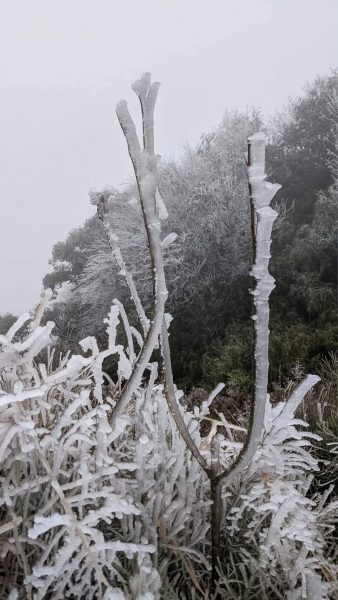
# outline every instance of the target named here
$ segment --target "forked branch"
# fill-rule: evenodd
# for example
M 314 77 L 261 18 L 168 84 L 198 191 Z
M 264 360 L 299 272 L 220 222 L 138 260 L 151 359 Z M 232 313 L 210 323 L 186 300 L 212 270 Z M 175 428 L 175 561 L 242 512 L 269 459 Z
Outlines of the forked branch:
M 154 151 L 154 110 L 159 88 L 159 82 L 151 83 L 150 73 L 146 73 L 131 86 L 140 99 L 142 118 L 143 140 L 143 149 L 137 136 L 136 128 L 125 101 L 118 102 L 116 111 L 122 130 L 126 139 L 129 153 L 134 169 L 147 237 L 151 265 L 153 286 L 153 312 L 151 322 L 140 354 L 134 366 L 132 374 L 125 386 L 115 408 L 115 415 L 120 414 L 125 408 L 141 381 L 143 373 L 149 362 L 152 353 L 160 338 L 164 369 L 165 393 L 168 406 L 183 439 L 195 458 L 203 469 L 209 474 L 209 468 L 194 442 L 182 416 L 176 398 L 172 371 L 168 333 L 164 315 L 167 295 L 161 241 L 161 208 L 158 204 L 160 200 L 158 189 L 157 161 Z

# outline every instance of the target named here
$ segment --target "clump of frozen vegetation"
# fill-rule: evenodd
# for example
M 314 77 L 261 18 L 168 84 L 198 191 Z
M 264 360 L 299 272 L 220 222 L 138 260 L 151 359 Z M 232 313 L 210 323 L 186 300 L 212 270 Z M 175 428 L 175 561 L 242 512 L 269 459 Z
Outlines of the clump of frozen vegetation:
M 99 352 L 94 339 L 88 337 L 79 344 L 90 356 L 65 357 L 56 369 L 52 369 L 53 356 L 48 355 L 46 362 L 40 362 L 43 349 L 51 343 L 52 323 L 41 326 L 36 318 L 25 314 L 1 340 L 1 436 L 0 440 L 2 493 L 0 500 L 4 524 L 1 528 L 1 551 L 7 573 L 2 573 L 5 585 L 16 587 L 20 597 L 91 598 L 116 598 L 120 597 L 143 598 L 157 597 L 160 586 L 158 543 L 169 552 L 182 552 L 209 567 L 202 550 L 207 532 L 208 495 L 202 478 L 198 485 L 198 467 L 180 440 L 163 398 L 163 385 L 154 383 L 157 378 L 156 362 L 151 365 L 149 383 L 139 388 L 125 414 L 112 419 L 112 413 L 121 389 L 131 375 L 131 363 L 120 345 L 116 344 L 116 329 L 120 320 L 119 308 L 114 304 L 107 320 L 109 343 L 107 351 Z M 102 394 L 104 376 L 102 361 L 113 353 L 119 356 L 118 377 L 114 384 L 110 378 L 109 393 Z M 199 441 L 198 421 L 188 414 L 186 418 L 187 425 Z M 25 324 L 30 332 L 20 340 L 15 341 Z
M 119 103 L 117 111 L 134 166 L 152 265 L 153 308 L 147 316 L 119 247 L 118 233 L 109 222 L 109 203 L 115 201 L 110 188 L 93 191 L 90 199 L 97 205 L 114 257 L 128 285 L 139 322 L 131 325 L 121 303 L 115 299 L 105 321 L 108 342 L 106 350 L 100 350 L 93 336 L 80 341 L 81 354 L 57 358 L 52 351 L 54 323 L 40 324 L 51 297 L 47 291 L 33 315 L 25 314 L 0 339 L 0 417 L 1 513 L 0 540 L 2 597 L 27 599 L 63 598 L 155 600 L 161 598 L 275 598 L 323 600 L 333 597 L 337 572 L 333 559 L 332 538 L 337 518 L 338 501 L 331 499 L 332 485 L 322 494 L 310 494 L 311 480 L 320 465 L 311 452 L 311 443 L 319 437 L 308 431 L 306 422 L 295 417 L 296 410 L 318 378 L 308 375 L 284 402 L 272 403 L 267 394 L 269 295 L 274 283 L 268 273 L 269 251 L 274 213 L 268 205 L 275 189 L 264 181 L 264 138 L 254 135 L 249 174 L 252 191 L 256 254 L 253 274 L 255 278 L 256 388 L 252 417 L 246 432 L 220 415 L 218 422 L 213 418 L 209 435 L 201 438 L 201 424 L 208 418 L 211 401 L 224 387 L 219 383 L 210 398 L 192 412 L 183 411 L 180 392 L 173 383 L 168 336 L 170 316 L 164 312 L 167 295 L 162 250 L 174 242 L 174 234 L 161 241 L 161 221 L 167 214 L 157 188 L 156 158 L 154 154 L 153 114 L 158 88 L 146 74 L 133 86 L 142 104 L 144 139 L 142 149 L 125 103 Z M 104 371 L 106 359 L 116 360 L 116 374 L 114 379 Z
M 273 406 L 267 401 L 262 442 L 235 493 L 226 498 L 226 515 L 223 535 L 232 541 L 237 534 L 240 543 L 237 559 L 242 567 L 249 570 L 256 569 L 266 590 L 278 599 L 278 591 L 284 591 L 288 600 L 300 600 L 304 598 L 329 598 L 337 571 L 327 555 L 326 541 L 331 539 L 337 520 L 338 500 L 326 503 L 333 486 L 321 494 L 308 495 L 314 473 L 319 470 L 318 462 L 311 453 L 311 440 L 318 440 L 318 436 L 307 430 L 307 423 L 295 417 L 296 410 L 313 381 L 309 378 L 297 387 L 287 400 Z

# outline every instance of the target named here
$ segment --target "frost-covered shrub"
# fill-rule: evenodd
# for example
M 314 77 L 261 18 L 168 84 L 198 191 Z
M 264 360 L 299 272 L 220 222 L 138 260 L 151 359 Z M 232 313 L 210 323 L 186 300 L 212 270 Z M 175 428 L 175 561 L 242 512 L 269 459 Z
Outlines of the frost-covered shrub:
M 38 358 L 39 352 L 49 343 L 53 322 L 41 327 L 35 318 L 30 321 L 31 333 L 20 342 L 13 341 L 15 334 L 30 318 L 26 314 L 1 339 L 0 365 L 2 382 L 0 400 L 1 427 L 0 450 L 2 491 L 0 500 L 4 524 L 1 528 L 1 553 L 7 567 L 4 583 L 10 589 L 15 585 L 21 597 L 47 598 L 82 597 L 86 598 L 109 597 L 116 585 L 129 587 L 121 567 L 124 559 L 137 561 L 134 571 L 141 577 L 143 570 L 151 573 L 150 556 L 156 549 L 143 538 L 138 544 L 122 541 L 120 533 L 122 515 L 134 516 L 137 520 L 141 512 L 129 493 L 122 495 L 118 490 L 117 478 L 124 477 L 130 484 L 138 465 L 125 460 L 116 443 L 131 421 L 126 417 L 117 418 L 114 428 L 109 422 L 113 403 L 112 397 L 102 398 L 102 361 L 107 354 L 120 353 L 118 387 L 128 375 L 129 361 L 120 346 L 116 346 L 114 338 L 118 321 L 118 308 L 114 305 L 108 320 L 110 345 L 107 351 L 99 353 L 94 339 L 88 338 L 81 342 L 82 349 L 90 353 L 88 358 L 80 355 L 65 358 L 58 369 L 51 371 Z
M 92 338 L 80 343 L 90 356 L 65 357 L 56 370 L 51 368 L 51 361 L 40 362 L 41 352 L 52 336 L 52 322 L 41 328 L 37 319 L 23 316 L 1 340 L 0 364 L 1 372 L 0 417 L 1 421 L 1 525 L 2 584 L 7 593 L 16 589 L 19 598 L 143 598 L 159 598 L 161 585 L 173 581 L 177 590 L 187 588 L 187 578 L 191 578 L 198 598 L 208 584 L 210 545 L 209 539 L 210 503 L 207 479 L 185 446 L 169 413 L 155 363 L 149 365 L 149 379 L 138 390 L 126 413 L 111 424 L 112 409 L 131 366 L 128 356 L 116 342 L 116 329 L 119 318 L 118 307 L 113 305 L 107 324 L 110 342 L 108 350 L 99 353 Z M 279 590 L 289 590 L 288 598 L 301 598 L 301 590 L 320 585 L 323 599 L 336 573 L 325 557 L 325 537 L 332 530 L 337 503 L 328 504 L 326 496 L 306 497 L 312 473 L 319 467 L 309 452 L 310 441 L 316 438 L 294 414 L 301 396 L 294 393 L 288 400 L 267 408 L 263 441 L 238 486 L 224 494 L 223 539 L 227 541 L 220 554 L 220 568 L 240 539 L 241 569 L 264 572 Z M 227 433 L 220 438 L 222 466 L 229 464 L 241 446 L 233 436 L 237 428 L 224 420 L 214 421 L 208 437 L 201 440 L 199 424 L 207 415 L 213 396 L 223 388 L 219 385 L 214 394 L 197 409 L 184 415 L 189 431 L 209 462 L 212 437 L 222 424 Z M 120 375 L 117 381 L 104 385 L 103 358 L 113 352 L 119 353 Z M 28 323 L 30 331 L 21 341 L 15 341 L 17 331 Z M 220 592 L 227 588 L 220 578 Z
M 235 493 L 225 498 L 224 540 L 228 540 L 225 552 L 233 552 L 239 539 L 240 545 L 237 558 L 249 572 L 256 571 L 257 576 L 263 577 L 264 593 L 270 592 L 273 598 L 278 598 L 278 592 L 285 593 L 288 600 L 296 600 L 304 598 L 329 598 L 333 589 L 332 582 L 336 581 L 337 569 L 327 556 L 326 541 L 334 529 L 337 519 L 338 501 L 327 502 L 332 488 L 323 493 L 310 497 L 308 493 L 314 472 L 319 470 L 318 460 L 311 455 L 311 440 L 320 440 L 319 436 L 307 431 L 308 424 L 294 415 L 304 395 L 306 379 L 286 400 L 273 406 L 267 402 L 262 442 Z M 251 585 L 257 585 L 257 580 Z
M 120 345 L 116 344 L 116 330 L 119 320 L 119 308 L 113 304 L 107 323 L 109 349 L 100 353 L 93 337 L 82 340 L 81 347 L 89 356 L 78 355 L 64 358 L 56 370 L 40 361 L 41 352 L 51 341 L 53 322 L 41 327 L 37 320 L 25 314 L 1 340 L 0 362 L 1 374 L 0 409 L 1 509 L 4 524 L 0 529 L 2 555 L 6 569 L 1 573 L 7 593 L 16 589 L 20 598 L 113 598 L 115 587 L 131 598 L 158 598 L 161 583 L 159 569 L 163 575 L 176 560 L 194 561 L 208 568 L 205 545 L 210 501 L 206 481 L 178 433 L 167 408 L 161 384 L 156 384 L 157 364 L 150 364 L 149 382 L 138 390 L 126 414 L 116 418 L 112 426 L 112 411 L 123 383 L 130 376 L 131 362 Z M 116 352 L 119 356 L 119 379 L 114 383 L 109 377 L 109 390 L 105 391 L 102 363 L 107 356 Z M 198 420 L 187 412 L 186 424 L 198 444 L 200 440 Z M 30 333 L 20 342 L 13 341 L 15 335 L 28 321 Z M 135 357 L 133 344 L 128 351 Z M 130 329 L 127 336 L 131 340 Z

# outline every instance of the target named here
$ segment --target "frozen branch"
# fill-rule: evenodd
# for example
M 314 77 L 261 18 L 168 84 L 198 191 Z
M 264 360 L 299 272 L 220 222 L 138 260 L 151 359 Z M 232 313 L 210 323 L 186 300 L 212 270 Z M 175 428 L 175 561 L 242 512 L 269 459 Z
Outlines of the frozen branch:
M 270 206 L 270 202 L 281 186 L 277 184 L 272 184 L 265 181 L 265 135 L 260 132 L 248 138 L 248 169 L 249 188 L 251 196 L 254 257 L 254 264 L 252 268 L 252 275 L 255 281 L 255 286 L 252 292 L 254 299 L 255 314 L 253 315 L 255 335 L 255 344 L 254 357 L 255 371 L 254 394 L 251 412 L 251 422 L 248 437 L 242 451 L 229 470 L 220 474 L 218 478 L 223 481 L 223 485 L 228 485 L 250 462 L 260 441 L 264 427 L 264 419 L 267 394 L 269 359 L 268 355 L 269 341 L 269 300 L 270 294 L 274 287 L 274 280 L 268 271 L 269 264 L 272 226 L 277 214 Z
M 121 414 L 133 395 L 141 381 L 142 375 L 150 360 L 152 352 L 157 344 L 162 325 L 167 294 L 161 248 L 160 223 L 156 210 L 156 198 L 157 182 L 156 159 L 154 152 L 153 113 L 159 84 L 150 84 L 150 75 L 145 75 L 133 86 L 140 99 L 143 119 L 144 147 L 142 151 L 137 135 L 135 125 L 130 115 L 125 101 L 120 101 L 115 109 L 123 132 L 126 139 L 129 153 L 134 169 L 137 183 L 149 248 L 153 278 L 154 304 L 152 319 L 143 346 L 134 366 L 131 377 L 124 387 L 120 398 L 115 407 L 114 416 Z
M 207 464 L 193 441 L 182 416 L 176 399 L 173 378 L 167 329 L 164 312 L 167 293 L 163 261 L 161 235 L 161 218 L 165 218 L 166 212 L 161 205 L 161 198 L 158 191 L 157 161 L 154 152 L 154 110 L 159 88 L 159 83 L 151 83 L 150 73 L 146 73 L 131 86 L 139 98 L 141 107 L 143 131 L 143 150 L 142 150 L 136 133 L 136 129 L 125 102 L 119 102 L 116 110 L 119 121 L 127 142 L 129 154 L 132 161 L 137 183 L 147 237 L 151 263 L 153 286 L 153 315 L 149 330 L 143 347 L 134 367 L 131 377 L 123 390 L 122 395 L 116 406 L 115 411 L 119 414 L 130 400 L 140 381 L 161 333 L 161 346 L 163 359 L 166 397 L 169 408 L 180 433 L 193 455 L 205 471 L 208 472 Z
M 144 334 L 145 336 L 149 328 L 149 321 L 146 315 L 136 288 L 133 277 L 124 260 L 119 246 L 118 245 L 118 238 L 111 230 L 108 218 L 108 200 L 112 197 L 111 188 L 105 188 L 101 190 L 91 190 L 90 195 L 91 203 L 97 207 L 97 214 L 102 223 L 110 249 L 122 275 L 124 276 L 137 312 L 138 317 L 143 329 Z
M 249 187 L 251 197 L 254 253 L 254 263 L 251 273 L 255 281 L 255 286 L 253 292 L 255 312 L 252 318 L 254 322 L 255 340 L 254 361 L 255 369 L 254 394 L 251 409 L 251 417 L 248 437 L 237 459 L 228 470 L 220 474 L 217 479 L 227 485 L 246 468 L 252 459 L 258 446 L 261 442 L 264 429 L 264 421 L 266 405 L 268 396 L 267 392 L 269 363 L 269 300 L 270 294 L 274 287 L 274 280 L 269 272 L 269 264 L 272 226 L 277 214 L 270 206 L 270 202 L 281 187 L 279 184 L 272 184 L 265 181 L 265 147 L 266 139 L 264 134 L 258 133 L 248 138 L 248 159 L 247 164 Z M 298 397 L 300 393 L 304 396 L 319 379 L 315 376 L 308 376 L 293 395 Z

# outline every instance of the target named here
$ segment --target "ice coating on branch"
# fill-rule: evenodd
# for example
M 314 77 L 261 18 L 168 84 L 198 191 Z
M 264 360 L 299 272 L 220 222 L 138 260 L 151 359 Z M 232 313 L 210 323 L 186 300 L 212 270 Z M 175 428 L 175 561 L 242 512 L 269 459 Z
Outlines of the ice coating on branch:
M 171 323 L 173 319 L 172 315 L 169 313 L 165 313 L 164 317 L 165 323 L 167 330 L 168 330 Z
M 52 289 L 48 288 L 42 292 L 41 296 L 41 300 L 35 309 L 35 313 L 33 318 L 30 324 L 30 330 L 32 331 L 37 328 L 40 324 L 43 314 L 50 302 L 53 294 Z
M 103 321 L 108 325 L 107 329 L 109 350 L 113 353 L 116 352 L 119 354 L 118 371 L 122 378 L 128 380 L 130 377 L 132 370 L 131 362 L 127 357 L 125 353 L 122 345 L 116 345 L 116 341 L 117 327 L 119 323 L 119 318 L 120 310 L 118 304 L 113 304 L 110 311 L 108 318 Z
M 109 203 L 114 197 L 116 190 L 107 186 L 100 189 L 91 191 L 91 202 L 97 206 L 97 213 L 99 218 L 102 222 L 106 236 L 114 258 L 120 270 L 120 273 L 125 279 L 135 306 L 138 316 L 145 335 L 149 328 L 149 321 L 146 315 L 141 302 L 131 273 L 127 267 L 118 244 L 119 238 L 116 232 L 112 228 L 109 219 Z M 124 314 L 122 317 L 125 323 Z
M 0 395 L 0 407 L 8 405 L 17 402 L 23 402 L 28 399 L 43 397 L 47 388 L 46 386 L 42 386 L 37 388 L 33 388 L 28 390 L 24 390 L 22 385 L 19 389 L 18 385 L 14 390 L 14 393 Z
M 7 333 L 4 337 L 7 341 L 12 341 L 12 340 L 15 335 L 23 326 L 30 318 L 30 316 L 28 312 L 20 316 L 14 323 L 10 328 Z M 3 336 L 0 336 L 0 344 L 1 342 L 1 337 Z
M 210 406 L 215 397 L 224 389 L 225 385 L 225 384 L 220 382 L 217 385 L 212 391 L 207 399 L 208 400 L 203 401 L 199 412 L 200 416 L 205 416 L 208 412 Z
M 72 521 L 70 517 L 66 515 L 62 515 L 58 513 L 55 513 L 47 517 L 39 516 L 37 515 L 35 518 L 35 523 L 33 527 L 28 530 L 28 535 L 31 539 L 35 539 L 42 534 L 51 529 L 55 527 L 63 526 L 70 527 L 72 526 Z
M 138 330 L 134 327 L 132 326 L 131 325 L 130 330 L 133 336 L 137 342 L 139 346 L 139 348 L 142 348 L 143 344 L 143 340 L 142 336 Z
M 247 168 L 252 207 L 252 225 L 254 236 L 255 261 L 250 273 L 255 278 L 255 285 L 252 293 L 254 300 L 255 313 L 253 317 L 255 332 L 255 386 L 251 412 L 251 426 L 247 443 L 234 463 L 224 477 L 224 481 L 228 484 L 249 465 L 259 444 L 262 440 L 268 396 L 267 392 L 269 363 L 269 300 L 270 294 L 274 287 L 274 280 L 269 271 L 269 264 L 272 226 L 277 214 L 269 205 L 275 194 L 280 188 L 279 184 L 271 184 L 265 181 L 265 151 L 266 135 L 260 132 L 248 138 L 248 164 Z M 316 381 L 316 377 L 312 376 L 306 381 L 311 387 Z
M 68 361 L 66 367 L 60 370 L 61 371 L 56 371 L 47 377 L 48 384 L 65 381 L 68 378 L 70 378 L 83 369 L 84 369 L 90 365 L 93 357 L 86 358 L 80 355 L 73 355 Z
M 161 229 L 160 215 L 164 217 L 166 213 L 164 203 L 160 196 L 157 187 L 158 176 L 157 171 L 157 161 L 154 150 L 154 110 L 159 86 L 156 82 L 152 84 L 150 74 L 146 73 L 132 86 L 138 96 L 141 104 L 142 117 L 143 145 L 142 149 L 137 135 L 136 128 L 125 101 L 120 101 L 116 107 L 116 112 L 127 143 L 129 154 L 134 168 L 148 242 L 149 251 L 153 268 L 152 272 L 154 296 L 153 301 L 153 317 L 150 323 L 145 322 L 144 313 L 141 321 L 146 336 L 139 356 L 126 386 L 125 385 L 120 398 L 115 407 L 115 413 L 119 414 L 124 410 L 131 400 L 142 380 L 143 374 L 149 363 L 153 351 L 158 343 L 164 320 L 165 304 L 168 294 L 166 286 L 160 233 Z M 139 302 L 138 314 L 141 315 L 142 307 Z
M 162 249 L 166 249 L 167 248 L 176 240 L 177 236 L 177 234 L 175 233 L 171 233 L 164 238 L 161 243 Z
M 45 326 L 41 327 L 41 326 L 38 327 L 29 334 L 26 339 L 13 343 L 10 342 L 7 336 L 0 335 L 0 344 L 7 346 L 13 349 L 18 352 L 22 352 L 33 348 L 36 342 L 39 346 L 41 350 L 42 346 L 40 345 L 42 344 L 46 345 L 50 340 L 50 334 L 54 326 L 54 322 L 48 322 Z M 13 337 L 13 332 L 14 331 L 12 326 L 10 336 Z M 19 326 L 17 330 L 20 328 Z
M 295 389 L 291 394 L 283 410 L 283 416 L 286 421 L 292 417 L 297 408 L 300 404 L 304 398 L 307 393 L 320 381 L 320 377 L 316 375 L 308 374 Z
M 108 316 L 104 321 L 108 325 L 106 330 L 108 335 L 108 346 L 111 348 L 115 348 L 116 343 L 116 339 L 117 327 L 119 323 L 119 307 L 115 304 L 111 306 L 110 312 Z
M 89 337 L 82 339 L 79 343 L 83 351 L 86 352 L 91 351 L 92 355 L 96 357 L 99 352 L 99 351 L 96 339 L 94 336 L 87 336 Z
M 118 371 L 122 378 L 126 380 L 130 378 L 132 372 L 132 368 L 131 364 L 124 351 L 122 346 L 117 346 L 117 347 L 119 354 Z
M 249 446 L 253 450 L 260 440 L 262 434 L 267 393 L 269 358 L 268 354 L 269 340 L 269 297 L 274 285 L 274 280 L 269 272 L 269 264 L 272 226 L 277 214 L 269 205 L 272 198 L 281 186 L 273 186 L 265 181 L 265 146 L 266 138 L 263 133 L 257 133 L 249 138 L 249 158 L 248 175 L 252 201 L 256 218 L 255 241 L 255 247 L 256 251 L 255 262 L 252 268 L 252 275 L 255 279 L 254 304 L 256 310 L 254 324 L 256 334 L 255 355 L 255 383 L 254 418 Z
M 141 75 L 140 79 L 136 80 L 131 86 L 133 90 L 139 96 L 146 94 L 151 84 L 151 74 L 150 72 L 146 72 Z

